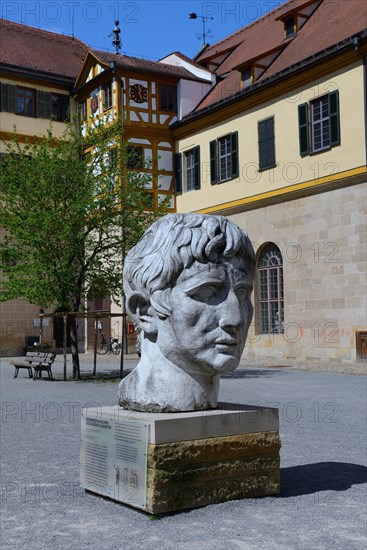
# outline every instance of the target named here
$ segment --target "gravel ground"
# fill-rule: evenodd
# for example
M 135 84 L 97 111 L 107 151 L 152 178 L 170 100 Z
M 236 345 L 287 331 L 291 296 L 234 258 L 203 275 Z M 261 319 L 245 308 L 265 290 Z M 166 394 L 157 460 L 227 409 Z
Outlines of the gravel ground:
M 10 358 L 0 359 L 0 375 L 2 404 L 1 435 L 1 548 L 16 550 L 115 550 L 198 549 L 205 550 L 242 549 L 246 550 L 317 549 L 363 550 L 367 547 L 366 524 L 366 379 L 362 374 L 365 365 L 349 367 L 353 375 L 330 371 L 330 367 L 313 364 L 294 365 L 285 362 L 263 361 L 251 362 L 231 375 L 224 376 L 221 383 L 220 400 L 225 401 L 277 406 L 280 412 L 282 492 L 280 496 L 229 502 L 162 516 L 156 518 L 119 504 L 84 492 L 79 485 L 80 408 L 116 404 L 117 381 L 32 381 L 22 370 L 18 379 L 13 379 L 14 370 L 9 365 Z M 119 358 L 106 356 L 99 362 L 98 369 L 106 374 L 119 368 Z M 62 376 L 62 357 L 58 357 L 54 371 L 57 378 Z M 90 358 L 82 357 L 82 373 L 90 370 Z M 126 363 L 129 369 L 136 365 L 136 359 L 129 359 Z

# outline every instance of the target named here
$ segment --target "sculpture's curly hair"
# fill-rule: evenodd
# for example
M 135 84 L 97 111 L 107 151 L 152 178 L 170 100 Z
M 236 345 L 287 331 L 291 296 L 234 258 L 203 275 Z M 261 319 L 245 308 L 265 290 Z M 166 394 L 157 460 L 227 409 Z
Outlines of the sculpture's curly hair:
M 191 214 L 169 214 L 154 222 L 127 255 L 124 267 L 124 290 L 127 300 L 134 290 L 145 294 L 149 299 L 151 304 L 161 318 L 165 318 L 171 314 L 167 302 L 168 295 L 182 271 L 190 267 L 194 262 L 207 263 L 219 263 L 224 260 L 237 256 L 242 257 L 249 266 L 249 274 L 253 276 L 255 257 L 251 242 L 246 233 L 229 220 L 221 216 L 207 215 L 189 213 Z

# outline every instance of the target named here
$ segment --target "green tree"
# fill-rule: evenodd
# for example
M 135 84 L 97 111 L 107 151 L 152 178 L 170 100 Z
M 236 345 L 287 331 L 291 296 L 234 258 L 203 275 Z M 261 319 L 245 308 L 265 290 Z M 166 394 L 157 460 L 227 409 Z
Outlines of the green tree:
M 22 145 L 15 133 L 10 141 L 5 142 L 8 154 L 0 164 L 0 226 L 2 233 L 0 240 L 0 301 L 21 298 L 44 307 L 61 307 L 70 312 L 84 311 L 86 299 L 109 295 L 117 300 L 122 294 L 122 265 L 125 252 L 138 240 L 145 229 L 155 218 L 166 213 L 168 197 L 166 201 L 152 206 L 146 187 L 151 176 L 145 171 L 126 170 L 128 165 L 140 165 L 140 159 L 134 159 L 134 153 L 128 150 L 121 137 L 122 120 L 107 123 L 96 120 L 88 130 L 75 129 L 71 123 L 61 137 L 56 137 L 51 126 L 46 136 Z M 77 343 L 76 316 L 70 316 L 70 332 L 73 361 L 73 377 L 80 376 Z

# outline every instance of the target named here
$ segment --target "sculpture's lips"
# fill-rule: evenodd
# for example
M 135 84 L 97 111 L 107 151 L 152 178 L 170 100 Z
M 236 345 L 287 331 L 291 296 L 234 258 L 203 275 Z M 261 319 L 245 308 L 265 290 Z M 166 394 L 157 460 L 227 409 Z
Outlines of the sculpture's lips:
M 236 340 L 232 340 L 222 340 L 215 342 L 216 347 L 222 347 L 220 346 L 226 347 L 230 347 L 238 345 L 238 341 Z

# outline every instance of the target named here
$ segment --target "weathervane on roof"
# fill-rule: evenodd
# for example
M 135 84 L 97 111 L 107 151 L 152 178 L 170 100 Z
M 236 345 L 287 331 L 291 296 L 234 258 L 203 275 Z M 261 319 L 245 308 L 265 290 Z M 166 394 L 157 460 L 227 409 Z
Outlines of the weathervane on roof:
M 189 14 L 189 19 L 195 19 L 200 18 L 202 19 L 203 27 L 203 33 L 200 35 L 197 34 L 198 38 L 199 39 L 203 38 L 203 44 L 205 47 L 206 43 L 206 38 L 207 36 L 211 38 L 213 38 L 211 34 L 210 35 L 211 31 L 212 30 L 208 29 L 208 34 L 206 34 L 205 23 L 209 20 L 214 20 L 214 18 L 209 16 L 198 15 L 194 12 L 193 12 Z
M 112 41 L 112 43 L 116 50 L 116 54 L 118 54 L 120 49 L 121 49 L 121 44 L 120 35 L 121 31 L 119 27 L 118 28 L 119 22 L 117 19 L 115 22 L 115 27 L 111 34 L 109 36 L 110 38 L 113 34 L 114 37 Z

